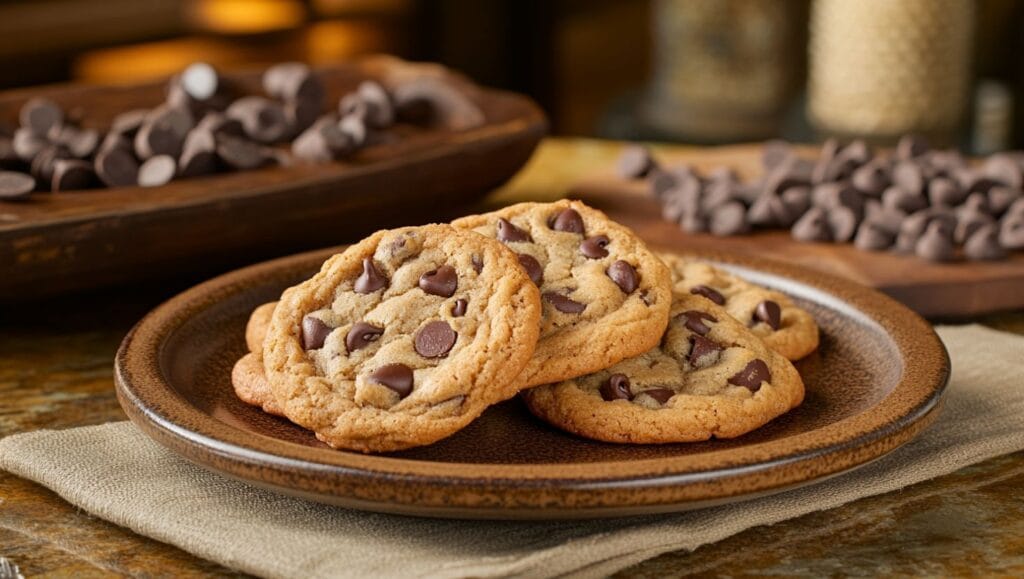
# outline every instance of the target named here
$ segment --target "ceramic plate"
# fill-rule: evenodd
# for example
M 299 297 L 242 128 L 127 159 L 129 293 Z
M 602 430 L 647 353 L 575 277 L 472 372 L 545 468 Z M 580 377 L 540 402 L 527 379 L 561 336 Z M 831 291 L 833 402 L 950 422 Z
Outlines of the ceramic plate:
M 635 446 L 593 442 L 562 433 L 533 418 L 517 398 L 491 408 L 462 432 L 431 446 L 383 455 L 366 455 L 329 449 L 305 430 L 236 400 L 230 382 L 231 365 L 245 352 L 244 326 L 253 307 L 277 298 L 283 289 L 311 275 L 332 251 L 326 250 L 272 261 L 224 275 L 183 293 L 149 313 L 124 340 L 114 362 L 118 396 L 126 413 L 147 435 L 185 458 L 218 473 L 277 491 L 336 505 L 383 512 L 454 518 L 553 519 L 620 516 L 679 511 L 751 498 L 800 486 L 867 464 L 910 440 L 935 418 L 950 370 L 947 352 L 929 325 L 910 310 L 877 292 L 834 277 L 754 257 L 705 253 L 696 256 L 724 265 L 748 280 L 784 291 L 814 314 L 822 330 L 820 350 L 797 364 L 808 391 L 803 405 L 755 432 L 736 439 L 692 444 Z

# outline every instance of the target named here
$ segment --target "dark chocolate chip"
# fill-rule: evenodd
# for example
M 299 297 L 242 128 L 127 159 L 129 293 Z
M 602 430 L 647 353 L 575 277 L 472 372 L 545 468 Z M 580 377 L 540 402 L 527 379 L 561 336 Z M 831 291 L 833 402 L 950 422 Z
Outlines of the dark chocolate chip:
M 913 213 L 927 207 L 928 201 L 923 194 L 909 192 L 898 186 L 893 186 L 888 188 L 883 192 L 882 199 L 883 206 L 901 211 L 907 213 Z
M 1002 186 L 998 186 L 991 188 L 988 192 L 988 205 L 992 215 L 997 216 L 1001 215 L 1018 199 L 1024 196 L 1021 191 Z
M 653 169 L 648 176 L 649 189 L 654 197 L 660 199 L 670 191 L 677 186 L 677 178 L 672 172 L 660 169 Z
M 892 208 L 888 207 L 874 199 L 870 199 L 865 205 L 865 211 L 864 220 L 872 222 L 886 231 L 895 235 L 899 231 L 901 223 L 907 215 L 907 213 L 897 208 Z
M 102 151 L 98 154 L 94 162 L 96 173 L 105 184 L 110 187 L 115 187 L 135 185 L 137 181 L 139 168 L 138 163 L 130 151 L 120 147 L 114 147 Z
M 870 220 L 865 220 L 861 225 L 854 240 L 854 245 L 859 249 L 863 250 L 876 251 L 885 249 L 891 246 L 895 239 L 895 233 L 887 229 L 875 222 Z
M 360 147 L 364 145 L 368 137 L 368 132 L 365 120 L 360 116 L 349 115 L 341 119 L 338 124 L 339 129 L 351 142 L 356 147 Z
M 756 359 L 751 361 L 739 372 L 728 379 L 727 383 L 746 388 L 752 392 L 756 392 L 760 389 L 762 382 L 771 382 L 771 375 L 767 365 L 762 359 Z
M 241 138 L 246 136 L 244 127 L 241 122 L 237 119 L 226 116 L 225 114 L 217 111 L 212 111 L 205 114 L 193 130 L 200 130 L 207 131 L 215 136 L 220 135 L 227 135 Z
M 678 320 L 683 319 L 685 327 L 692 332 L 701 336 L 705 336 L 711 329 L 705 322 L 717 323 L 718 321 L 715 317 L 705 312 L 700 311 L 690 310 L 677 315 L 674 319 Z
M 29 129 L 39 136 L 45 136 L 55 127 L 60 126 L 64 121 L 64 112 L 57 104 L 46 98 L 37 97 L 29 100 L 22 106 L 19 115 L 19 119 L 22 126 Z
M 178 107 L 162 106 L 150 111 L 133 140 L 135 154 L 141 159 L 147 159 L 152 156 L 165 154 L 176 158 L 180 155 L 185 138 L 194 125 L 194 120 L 188 109 Z
M 746 208 L 740 201 L 732 201 L 721 206 L 714 210 L 711 214 L 708 225 L 708 229 L 713 235 L 720 236 L 728 236 L 742 234 L 748 232 L 750 228 L 749 224 L 746 220 Z
M 19 200 L 26 198 L 34 191 L 36 183 L 35 179 L 30 175 L 23 173 L 12 171 L 0 171 L 0 200 L 7 201 Z
M 458 299 L 454 304 L 451 309 L 451 314 L 455 317 L 459 317 L 464 316 L 467 311 L 468 303 L 466 299 Z
M 929 200 L 933 206 L 937 206 L 952 207 L 961 203 L 966 198 L 966 192 L 962 190 L 954 180 L 944 177 L 938 177 L 930 181 L 927 188 Z
M 856 233 L 859 222 L 857 215 L 852 209 L 842 206 L 837 206 L 828 211 L 827 218 L 833 241 L 843 243 L 850 241 Z
M 357 89 L 357 93 L 365 104 L 366 108 L 365 120 L 369 126 L 377 129 L 386 128 L 394 123 L 395 115 L 394 107 L 386 90 L 378 82 L 371 80 L 361 82 Z
M 556 231 L 568 232 L 582 234 L 584 233 L 584 226 L 583 221 L 579 213 L 575 210 L 571 208 L 566 208 L 561 211 L 550 219 L 549 226 Z
M 384 328 L 378 327 L 363 321 L 359 321 L 353 324 L 346 336 L 345 341 L 347 351 L 350 353 L 363 348 L 379 339 L 384 332 Z
M 271 97 L 287 101 L 303 99 L 323 99 L 323 87 L 321 82 L 312 72 L 306 64 L 298 62 L 284 62 L 269 67 L 264 73 L 261 80 L 264 91 Z
M 863 209 L 864 201 L 863 196 L 855 189 L 845 183 L 827 183 L 816 186 L 812 191 L 812 205 L 825 209 L 831 209 L 837 207 L 847 207 L 860 215 Z
M 663 388 L 647 389 L 641 393 L 646 395 L 663 405 L 667 403 L 676 393 L 674 390 Z
M 310 315 L 306 315 L 303 319 L 302 324 L 302 346 L 304 350 L 314 350 L 322 348 L 326 339 L 333 329 L 319 319 Z
M 647 176 L 655 166 L 655 162 L 650 152 L 646 147 L 639 145 L 629 145 L 622 152 L 619 158 L 617 167 L 618 173 L 622 178 L 629 179 L 639 179 Z
M 799 219 L 795 222 L 791 230 L 792 237 L 798 241 L 807 242 L 813 242 L 830 241 L 832 236 L 827 219 L 827 213 L 822 207 L 812 207 Z
M 71 157 L 70 153 L 67 148 L 60 145 L 50 145 L 43 149 L 32 161 L 30 165 L 30 173 L 36 177 L 38 183 L 45 186 L 49 186 L 52 181 L 56 161 L 63 159 L 67 159 Z
M 77 159 L 60 159 L 55 162 L 51 186 L 51 190 L 56 192 L 63 191 L 88 189 L 94 187 L 97 183 L 97 177 L 91 163 Z
M 44 149 L 49 144 L 46 138 L 36 134 L 30 129 L 22 127 L 16 130 L 12 139 L 12 147 L 16 155 L 22 160 L 27 162 L 30 161 Z
M 633 396 L 630 382 L 627 376 L 623 374 L 612 374 L 607 380 L 602 383 L 599 389 L 601 396 L 605 401 L 624 400 L 632 400 Z
M 394 363 L 382 366 L 371 373 L 368 377 L 369 381 L 380 384 L 392 390 L 398 394 L 400 398 L 404 398 L 410 394 L 412 390 L 414 379 L 413 370 L 404 364 Z
M 519 262 L 535 285 L 540 286 L 543 281 L 543 268 L 537 260 L 531 256 L 526 254 L 517 254 Z
M 780 326 L 781 316 L 781 307 L 775 302 L 770 300 L 766 300 L 759 303 L 755 309 L 753 316 L 754 321 L 766 323 L 772 330 L 778 330 Z
M 421 275 L 418 284 L 421 289 L 426 293 L 443 297 L 451 297 L 457 289 L 458 285 L 458 276 L 456 270 L 451 266 L 447 265 L 443 265 L 435 269 L 427 272 Z
M 197 127 L 191 131 L 186 138 L 178 164 L 178 176 L 185 178 L 200 176 L 210 174 L 216 171 L 218 162 L 216 151 L 216 140 L 213 132 Z
M 606 273 L 619 288 L 626 294 L 630 294 L 637 289 L 639 282 L 639 277 L 634 267 L 626 261 L 618 260 L 611 264 Z
M 885 189 L 889 186 L 890 182 L 888 171 L 886 166 L 881 160 L 877 160 L 859 167 L 852 175 L 851 182 L 854 187 L 863 194 L 872 197 L 876 198 L 880 197 Z
M 988 157 L 981 169 L 985 176 L 1003 185 L 1016 189 L 1020 189 L 1024 184 L 1024 176 L 1022 173 L 1021 166 L 1012 154 L 1002 153 L 998 153 Z
M 355 150 L 355 142 L 348 134 L 341 130 L 337 118 L 332 115 L 327 115 L 317 120 L 297 137 L 293 141 L 291 146 L 292 154 L 297 158 L 307 161 L 319 163 L 330 161 L 348 154 Z
M 503 218 L 499 218 L 497 224 L 497 240 L 504 242 L 509 242 L 532 241 L 530 235 L 507 220 Z
M 151 187 L 164 185 L 170 182 L 173 178 L 176 172 L 177 167 L 174 158 L 168 155 L 156 155 L 146 160 L 139 168 L 138 175 L 138 185 L 145 187 Z
M 925 177 L 920 166 L 916 163 L 911 161 L 900 161 L 893 167 L 892 174 L 892 182 L 905 191 L 912 194 L 919 194 L 923 193 L 926 182 Z
M 367 257 L 362 260 L 362 272 L 358 277 L 354 283 L 354 292 L 361 294 L 369 294 L 388 286 L 388 280 L 377 268 L 372 258 Z
M 580 252 L 586 257 L 592 259 L 598 259 L 607 257 L 609 253 L 606 248 L 610 242 L 609 238 L 604 235 L 596 235 L 583 240 L 580 245 Z
M 220 134 L 216 136 L 217 143 L 216 152 L 219 158 L 223 160 L 230 167 L 241 170 L 246 170 L 259 168 L 274 162 L 274 158 L 268 149 L 255 142 L 225 134 Z
M 688 358 L 689 363 L 696 368 L 705 368 L 712 365 L 717 362 L 723 347 L 717 343 L 700 335 L 695 335 L 690 338 L 691 349 Z
M 286 137 L 290 128 L 283 107 L 278 103 L 259 96 L 247 96 L 234 101 L 225 112 L 228 117 L 236 119 L 241 123 L 248 137 L 258 142 L 266 144 L 274 143 Z
M 927 260 L 939 262 L 952 260 L 954 251 L 952 232 L 943 227 L 943 223 L 936 221 L 932 221 L 915 245 L 915 254 Z
M 1000 244 L 1005 248 L 1015 250 L 1020 249 L 1024 249 L 1024 213 L 1009 213 L 1003 219 L 1000 226 L 999 239 Z
M 808 186 L 790 187 L 781 194 L 781 199 L 794 217 L 794 220 L 807 211 L 811 203 L 811 188 Z
M 1000 245 L 999 238 L 999 228 L 995 223 L 990 223 L 979 228 L 968 237 L 964 245 L 964 252 L 968 260 L 977 261 L 987 261 L 1004 259 L 1007 255 L 1007 251 Z
M 710 287 L 702 284 L 703 285 L 697 285 L 690 289 L 690 293 L 693 294 L 702 296 L 721 306 L 725 304 L 726 300 L 722 294 Z
M 435 358 L 447 355 L 456 342 L 457 334 L 446 321 L 432 321 L 423 326 L 417 333 L 414 339 L 414 347 L 417 353 L 426 358 Z
M 565 313 L 582 313 L 586 308 L 586 304 L 575 301 L 564 295 L 554 292 L 545 292 L 543 295 L 544 299 L 551 303 L 554 308 L 560 312 Z
M 150 111 L 147 109 L 135 109 L 121 113 L 114 117 L 110 126 L 109 133 L 116 134 L 128 138 L 132 138 L 138 131 L 141 127 Z

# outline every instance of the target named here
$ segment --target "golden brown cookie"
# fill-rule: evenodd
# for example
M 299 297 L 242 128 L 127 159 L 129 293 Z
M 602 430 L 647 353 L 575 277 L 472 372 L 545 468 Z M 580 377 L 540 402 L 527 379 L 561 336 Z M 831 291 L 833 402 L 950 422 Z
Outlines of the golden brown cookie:
M 800 404 L 804 395 L 803 383 L 797 371 L 789 361 L 771 349 L 747 327 L 732 317 L 723 309 L 699 295 L 677 294 L 671 311 L 672 319 L 659 346 L 639 356 L 586 376 L 525 391 L 522 395 L 532 413 L 557 427 L 588 438 L 617 443 L 668 443 L 701 441 L 713 438 L 731 438 L 750 432 Z
M 263 366 L 261 353 L 249 352 L 237 361 L 232 370 L 232 384 L 235 392 L 239 399 L 248 404 L 262 408 L 265 412 L 280 416 L 284 416 L 283 412 L 277 404 L 266 378 Z
M 246 326 L 245 339 L 250 352 L 259 353 L 262 357 L 263 342 L 270 324 L 274 309 L 278 303 L 275 301 L 257 307 L 251 314 Z
M 628 229 L 612 221 L 604 214 L 577 201 L 564 200 L 553 203 L 523 203 L 482 215 L 469 216 L 453 221 L 453 226 L 474 231 L 498 240 L 518 254 L 521 267 L 540 289 L 543 305 L 540 338 L 535 354 L 520 379 L 525 387 L 554 382 L 593 372 L 654 347 L 666 326 L 671 298 L 670 274 L 665 265 Z
M 754 334 L 763 339 L 770 348 L 791 360 L 798 360 L 813 352 L 819 346 L 819 332 L 817 324 L 810 313 L 800 308 L 786 295 L 748 282 L 717 267 L 693 259 L 667 253 L 658 253 L 659 257 L 667 264 L 673 276 L 673 290 L 675 294 L 692 294 L 699 295 L 722 307 L 742 323 L 746 323 Z
M 476 418 L 486 407 L 515 395 L 522 384 L 516 379 L 533 354 L 539 332 L 540 294 L 511 251 L 492 239 L 442 224 L 378 232 L 327 260 L 317 275 L 285 291 L 274 311 L 263 349 L 264 368 L 276 402 L 290 420 L 315 432 L 318 438 L 334 447 L 365 451 L 388 451 L 428 444 L 454 433 Z

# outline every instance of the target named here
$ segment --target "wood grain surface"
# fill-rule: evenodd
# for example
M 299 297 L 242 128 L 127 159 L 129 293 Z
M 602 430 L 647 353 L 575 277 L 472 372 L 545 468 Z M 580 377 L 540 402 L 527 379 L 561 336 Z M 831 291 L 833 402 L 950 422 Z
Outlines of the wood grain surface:
M 790 262 L 843 277 L 880 290 L 927 317 L 963 317 L 1024 307 L 1024 252 L 1016 252 L 1006 261 L 934 263 L 916 257 L 887 252 L 861 251 L 850 244 L 804 243 L 793 240 L 787 230 L 768 230 L 742 236 L 724 237 L 683 232 L 677 225 L 660 218 L 660 206 L 649 194 L 646 182 L 642 180 L 627 181 L 615 176 L 611 163 L 579 178 L 570 190 L 570 196 L 582 199 L 611 213 L 651 243 L 677 249 L 712 249 L 752 254 Z M 761 145 L 743 145 L 716 148 L 684 150 L 657 155 L 665 165 L 688 163 L 706 171 L 722 165 L 733 167 L 747 179 L 759 176 L 761 164 Z M 811 154 L 813 150 L 804 149 L 803 154 Z
M 21 300 L 149 278 L 167 278 L 181 272 L 214 271 L 254 259 L 352 241 L 379 227 L 443 218 L 507 180 L 524 164 L 546 130 L 545 116 L 529 99 L 511 93 L 482 89 L 449 72 L 449 77 L 481 107 L 487 120 L 483 126 L 461 132 L 397 125 L 375 136 L 376 142 L 345 161 L 322 164 L 299 164 L 179 180 L 158 188 L 129 187 L 34 195 L 26 202 L 0 202 L 0 301 Z M 47 96 L 62 105 L 85 126 L 106 127 L 116 114 L 135 108 L 155 106 L 164 99 L 165 84 L 157 82 L 119 87 L 68 85 L 0 93 L 0 120 L 14 120 L 22 103 L 32 96 Z M 318 70 L 331 103 L 355 87 L 363 78 L 384 76 L 399 63 L 373 58 Z M 259 71 L 226 75 L 243 92 L 258 92 Z

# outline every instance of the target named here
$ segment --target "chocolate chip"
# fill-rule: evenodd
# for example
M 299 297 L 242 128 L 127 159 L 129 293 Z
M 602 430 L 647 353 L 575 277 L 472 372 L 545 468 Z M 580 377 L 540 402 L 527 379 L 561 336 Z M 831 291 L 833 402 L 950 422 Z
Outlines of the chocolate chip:
M 676 393 L 674 390 L 663 388 L 657 388 L 653 389 L 649 389 L 640 393 L 645 394 L 664 406 Z
M 233 137 L 226 134 L 218 134 L 216 138 L 217 142 L 216 150 L 218 157 L 224 161 L 230 167 L 241 170 L 255 169 L 272 163 L 275 159 L 266 148 L 254 142 L 241 138 Z
M 957 181 L 961 187 L 964 196 L 977 192 L 987 193 L 992 187 L 1001 185 L 1001 183 L 987 176 L 983 173 L 968 167 L 966 167 L 956 172 L 955 176 Z
M 543 268 L 537 260 L 531 256 L 526 254 L 517 254 L 519 262 L 535 285 L 540 286 L 543 281 Z
M 213 132 L 198 127 L 189 132 L 184 143 L 178 165 L 178 176 L 185 178 L 200 176 L 210 174 L 216 171 L 218 162 L 216 151 L 216 140 Z
M 929 148 L 927 140 L 923 136 L 907 134 L 901 137 L 898 142 L 896 150 L 897 157 L 904 160 L 909 160 L 920 156 L 928 152 Z
M 92 165 L 88 162 L 76 159 L 60 159 L 55 162 L 50 190 L 57 192 L 61 191 L 89 189 L 97 185 L 97 177 Z
M 691 349 L 688 358 L 689 363 L 696 368 L 704 368 L 712 365 L 717 362 L 723 347 L 717 343 L 700 335 L 695 335 L 690 338 Z
M 137 181 L 139 167 L 135 157 L 127 150 L 118 146 L 99 152 L 94 162 L 96 173 L 105 184 L 110 187 L 115 187 L 135 185 Z
M 1024 175 L 1022 175 L 1021 166 L 1012 154 L 1000 153 L 989 156 L 983 165 L 981 170 L 985 176 L 1003 185 L 1016 189 L 1020 189 L 1024 184 Z
M 842 206 L 831 208 L 827 215 L 827 220 L 833 241 L 844 243 L 850 241 L 856 232 L 859 224 L 859 220 L 856 213 L 852 209 Z
M 772 330 L 778 330 L 780 326 L 781 314 L 781 309 L 777 302 L 766 300 L 759 303 L 755 309 L 753 316 L 754 321 L 766 323 Z
M 905 191 L 912 194 L 920 194 L 924 192 L 924 187 L 926 183 L 924 175 L 920 166 L 912 161 L 900 161 L 893 167 L 892 174 L 892 182 Z
M 471 264 L 477 274 L 481 273 L 483 268 L 483 264 L 482 257 L 475 254 L 471 256 Z
M 302 324 L 302 346 L 304 350 L 314 350 L 322 348 L 326 339 L 333 329 L 319 319 L 310 315 L 306 315 L 303 319 Z
M 951 179 L 944 177 L 939 177 L 930 181 L 927 188 L 929 200 L 933 206 L 939 206 L 952 207 L 961 203 L 966 196 L 966 192 L 962 190 L 956 182 Z
M 988 214 L 987 196 L 981 193 L 974 193 L 968 198 L 967 202 L 956 210 L 957 221 L 954 233 L 954 242 L 963 243 L 978 229 L 983 226 L 994 223 L 995 219 Z
M 998 186 L 991 188 L 988 192 L 988 203 L 991 213 L 995 216 L 1001 215 L 1018 199 L 1024 196 L 1021 191 L 1002 186 Z
M 825 209 L 832 209 L 836 207 L 846 207 L 852 210 L 859 216 L 863 210 L 864 200 L 861 194 L 855 189 L 845 183 L 827 183 L 816 186 L 812 191 L 812 205 Z
M 817 207 L 812 207 L 799 219 L 794 224 L 791 230 L 792 237 L 798 241 L 807 242 L 813 242 L 830 241 L 832 235 L 827 220 L 827 215 L 824 209 Z
M 1024 213 L 1019 214 L 1015 213 L 1011 214 L 1009 213 L 1003 219 L 1000 226 L 999 239 L 1000 244 L 1005 248 L 1015 250 L 1020 249 L 1024 249 Z
M 884 230 L 894 235 L 898 232 L 903 221 L 907 217 L 907 213 L 897 208 L 892 208 L 888 207 L 874 199 L 870 199 L 865 205 L 865 221 L 870 221 Z
M 377 341 L 384 332 L 384 328 L 378 327 L 363 321 L 359 321 L 353 324 L 346 336 L 345 341 L 347 351 L 350 353 L 363 348 L 373 342 Z
M 883 206 L 908 213 L 912 213 L 928 207 L 928 200 L 922 194 L 918 193 L 909 192 L 900 187 L 895 186 L 887 188 L 883 193 L 882 198 Z
M 999 238 L 999 228 L 994 222 L 980 227 L 971 234 L 967 239 L 964 245 L 964 253 L 969 260 L 976 261 L 984 261 L 1004 259 L 1007 255 L 1007 251 L 1000 245 Z
M 383 385 L 397 393 L 400 398 L 404 398 L 410 394 L 413 387 L 414 377 L 412 369 L 403 364 L 397 363 L 382 366 L 371 373 L 368 377 L 369 381 Z
M 22 160 L 27 162 L 30 161 L 44 149 L 49 144 L 46 138 L 36 134 L 29 128 L 22 127 L 15 131 L 12 141 L 12 147 L 16 155 Z
M 610 242 L 609 238 L 604 235 L 596 235 L 583 240 L 580 245 L 580 252 L 586 257 L 592 259 L 598 259 L 606 257 L 609 253 L 606 248 Z
M 377 268 L 372 258 L 367 257 L 362 260 L 362 273 L 358 277 L 354 283 L 354 292 L 361 294 L 369 294 L 388 286 L 388 280 Z
M 67 159 L 71 157 L 70 153 L 67 148 L 60 145 L 50 145 L 43 149 L 32 161 L 30 165 L 30 173 L 36 177 L 38 183 L 45 186 L 49 186 L 52 181 L 56 161 L 63 159 Z
M 417 353 L 426 358 L 435 358 L 447 355 L 456 342 L 457 334 L 446 321 L 431 321 L 418 331 L 414 339 L 414 347 Z
M 426 293 L 443 297 L 451 297 L 457 289 L 458 283 L 458 278 L 456 270 L 451 266 L 447 265 L 443 265 L 435 269 L 427 272 L 421 275 L 418 284 L 421 289 Z
M 138 175 L 138 185 L 145 187 L 151 187 L 164 185 L 170 182 L 174 176 L 176 171 L 176 164 L 174 158 L 168 155 L 156 155 L 146 160 L 139 168 Z
M 371 80 L 361 82 L 357 89 L 357 93 L 366 108 L 365 119 L 368 125 L 377 129 L 385 128 L 393 124 L 395 119 L 395 112 L 394 107 L 386 90 L 378 82 Z
M 875 251 L 885 249 L 891 246 L 895 239 L 895 233 L 874 222 L 866 219 L 860 226 L 854 240 L 854 244 L 858 249 Z
M 100 137 L 99 132 L 93 129 L 83 129 L 70 125 L 63 125 L 52 137 L 52 142 L 65 146 L 73 157 L 83 159 L 94 153 L 100 142 Z
M 781 193 L 781 200 L 787 207 L 792 215 L 794 215 L 794 220 L 807 211 L 811 203 L 811 189 L 807 186 L 802 186 L 798 187 L 792 187 Z
M 244 127 L 238 119 L 228 117 L 223 113 L 216 111 L 210 111 L 204 115 L 194 129 L 197 130 L 207 131 L 215 136 L 221 135 L 225 135 L 242 138 L 246 136 Z
M 264 90 L 270 97 L 288 101 L 303 99 L 323 99 L 323 89 L 322 84 L 305 63 L 296 62 L 286 62 L 271 66 L 263 73 L 261 81 Z
M 617 163 L 618 174 L 625 179 L 639 179 L 647 176 L 656 165 L 650 152 L 646 147 L 639 145 L 628 145 L 622 152 Z
M 719 207 L 712 212 L 708 224 L 708 229 L 713 235 L 720 236 L 728 236 L 742 234 L 748 232 L 750 227 L 746 219 L 746 208 L 740 201 L 733 201 Z
M 339 121 L 338 126 L 339 130 L 348 138 L 355 147 L 359 147 L 365 144 L 368 136 L 368 132 L 365 120 L 359 116 L 350 115 L 344 117 Z
M 193 128 L 194 122 L 191 113 L 185 108 L 166 106 L 161 106 L 151 111 L 147 116 L 144 123 L 135 136 L 133 141 L 135 154 L 142 160 L 157 155 L 169 155 L 176 158 L 180 155 L 184 141 L 189 131 Z
M 149 109 L 134 109 L 118 114 L 112 121 L 108 134 L 116 134 L 128 138 L 132 138 L 138 131 L 141 127 L 150 111 Z
M 661 198 L 677 186 L 677 178 L 672 172 L 658 168 L 654 168 L 649 172 L 648 177 L 649 190 L 655 198 Z
M 551 303 L 554 308 L 560 312 L 565 313 L 582 313 L 585 309 L 587 305 L 575 301 L 564 295 L 554 292 L 545 292 L 543 295 L 544 299 Z
M 225 112 L 228 117 L 236 119 L 241 123 L 248 137 L 261 143 L 268 144 L 277 142 L 284 138 L 289 132 L 289 124 L 282 106 L 278 103 L 259 96 L 247 96 L 234 101 Z
M 708 286 L 701 284 L 690 289 L 690 293 L 693 294 L 702 296 L 721 306 L 725 304 L 726 300 L 722 294 Z
M 452 307 L 451 312 L 452 316 L 457 317 L 464 316 L 467 310 L 468 304 L 466 299 L 458 299 Z
M 629 379 L 623 374 L 612 374 L 607 380 L 602 383 L 599 389 L 601 396 L 605 401 L 624 400 L 632 400 L 633 396 Z
M 728 379 L 727 383 L 746 388 L 752 392 L 756 392 L 760 389 L 762 382 L 771 382 L 771 375 L 768 366 L 763 360 L 757 359 L 751 361 L 739 372 Z
M 509 242 L 532 241 L 532 238 L 524 231 L 513 224 L 509 221 L 503 218 L 499 218 L 497 224 L 497 240 L 504 242 Z
M 20 110 L 19 119 L 22 126 L 29 129 L 39 136 L 45 136 L 55 127 L 60 126 L 64 121 L 64 114 L 62 109 L 50 99 L 38 97 L 27 101 Z
M 211 65 L 203 62 L 196 62 L 188 66 L 179 77 L 180 86 L 189 97 L 196 101 L 205 101 L 216 95 L 220 82 L 219 75 Z
M 705 188 L 701 197 L 699 206 L 701 211 L 705 213 L 710 214 L 722 207 L 732 203 L 739 203 L 738 198 L 738 189 L 735 183 L 723 181 L 709 183 Z
M 934 221 L 928 224 L 927 229 L 915 245 L 915 254 L 927 260 L 939 262 L 952 260 L 954 251 L 952 236 L 951 232 L 944 228 L 943 223 Z
M 582 234 L 584 233 L 584 226 L 583 221 L 579 213 L 575 210 L 571 208 L 565 208 L 557 214 L 549 221 L 549 225 L 553 230 L 567 232 Z
M 450 130 L 458 131 L 471 129 L 482 125 L 486 119 L 480 108 L 466 95 L 449 82 L 439 78 L 418 75 L 414 80 L 403 83 L 393 88 L 391 95 L 399 117 L 417 122 L 424 122 L 440 125 Z
M 675 316 L 675 320 L 684 319 L 684 326 L 692 332 L 701 336 L 705 336 L 709 333 L 711 328 L 704 323 L 707 322 L 717 323 L 719 321 L 713 316 L 703 311 L 690 310 Z
M 618 260 L 609 266 L 606 272 L 613 282 L 619 287 L 621 291 L 628 295 L 637 289 L 639 281 L 639 277 L 634 267 L 626 261 Z
M 885 164 L 880 160 L 876 160 L 864 165 L 856 170 L 853 174 L 851 180 L 852 185 L 863 194 L 875 198 L 880 197 L 885 189 L 889 186 L 890 182 L 889 175 Z
M 11 171 L 0 171 L 0 200 L 8 201 L 18 200 L 26 198 L 34 191 L 36 183 L 34 178 L 30 175 L 23 173 Z

